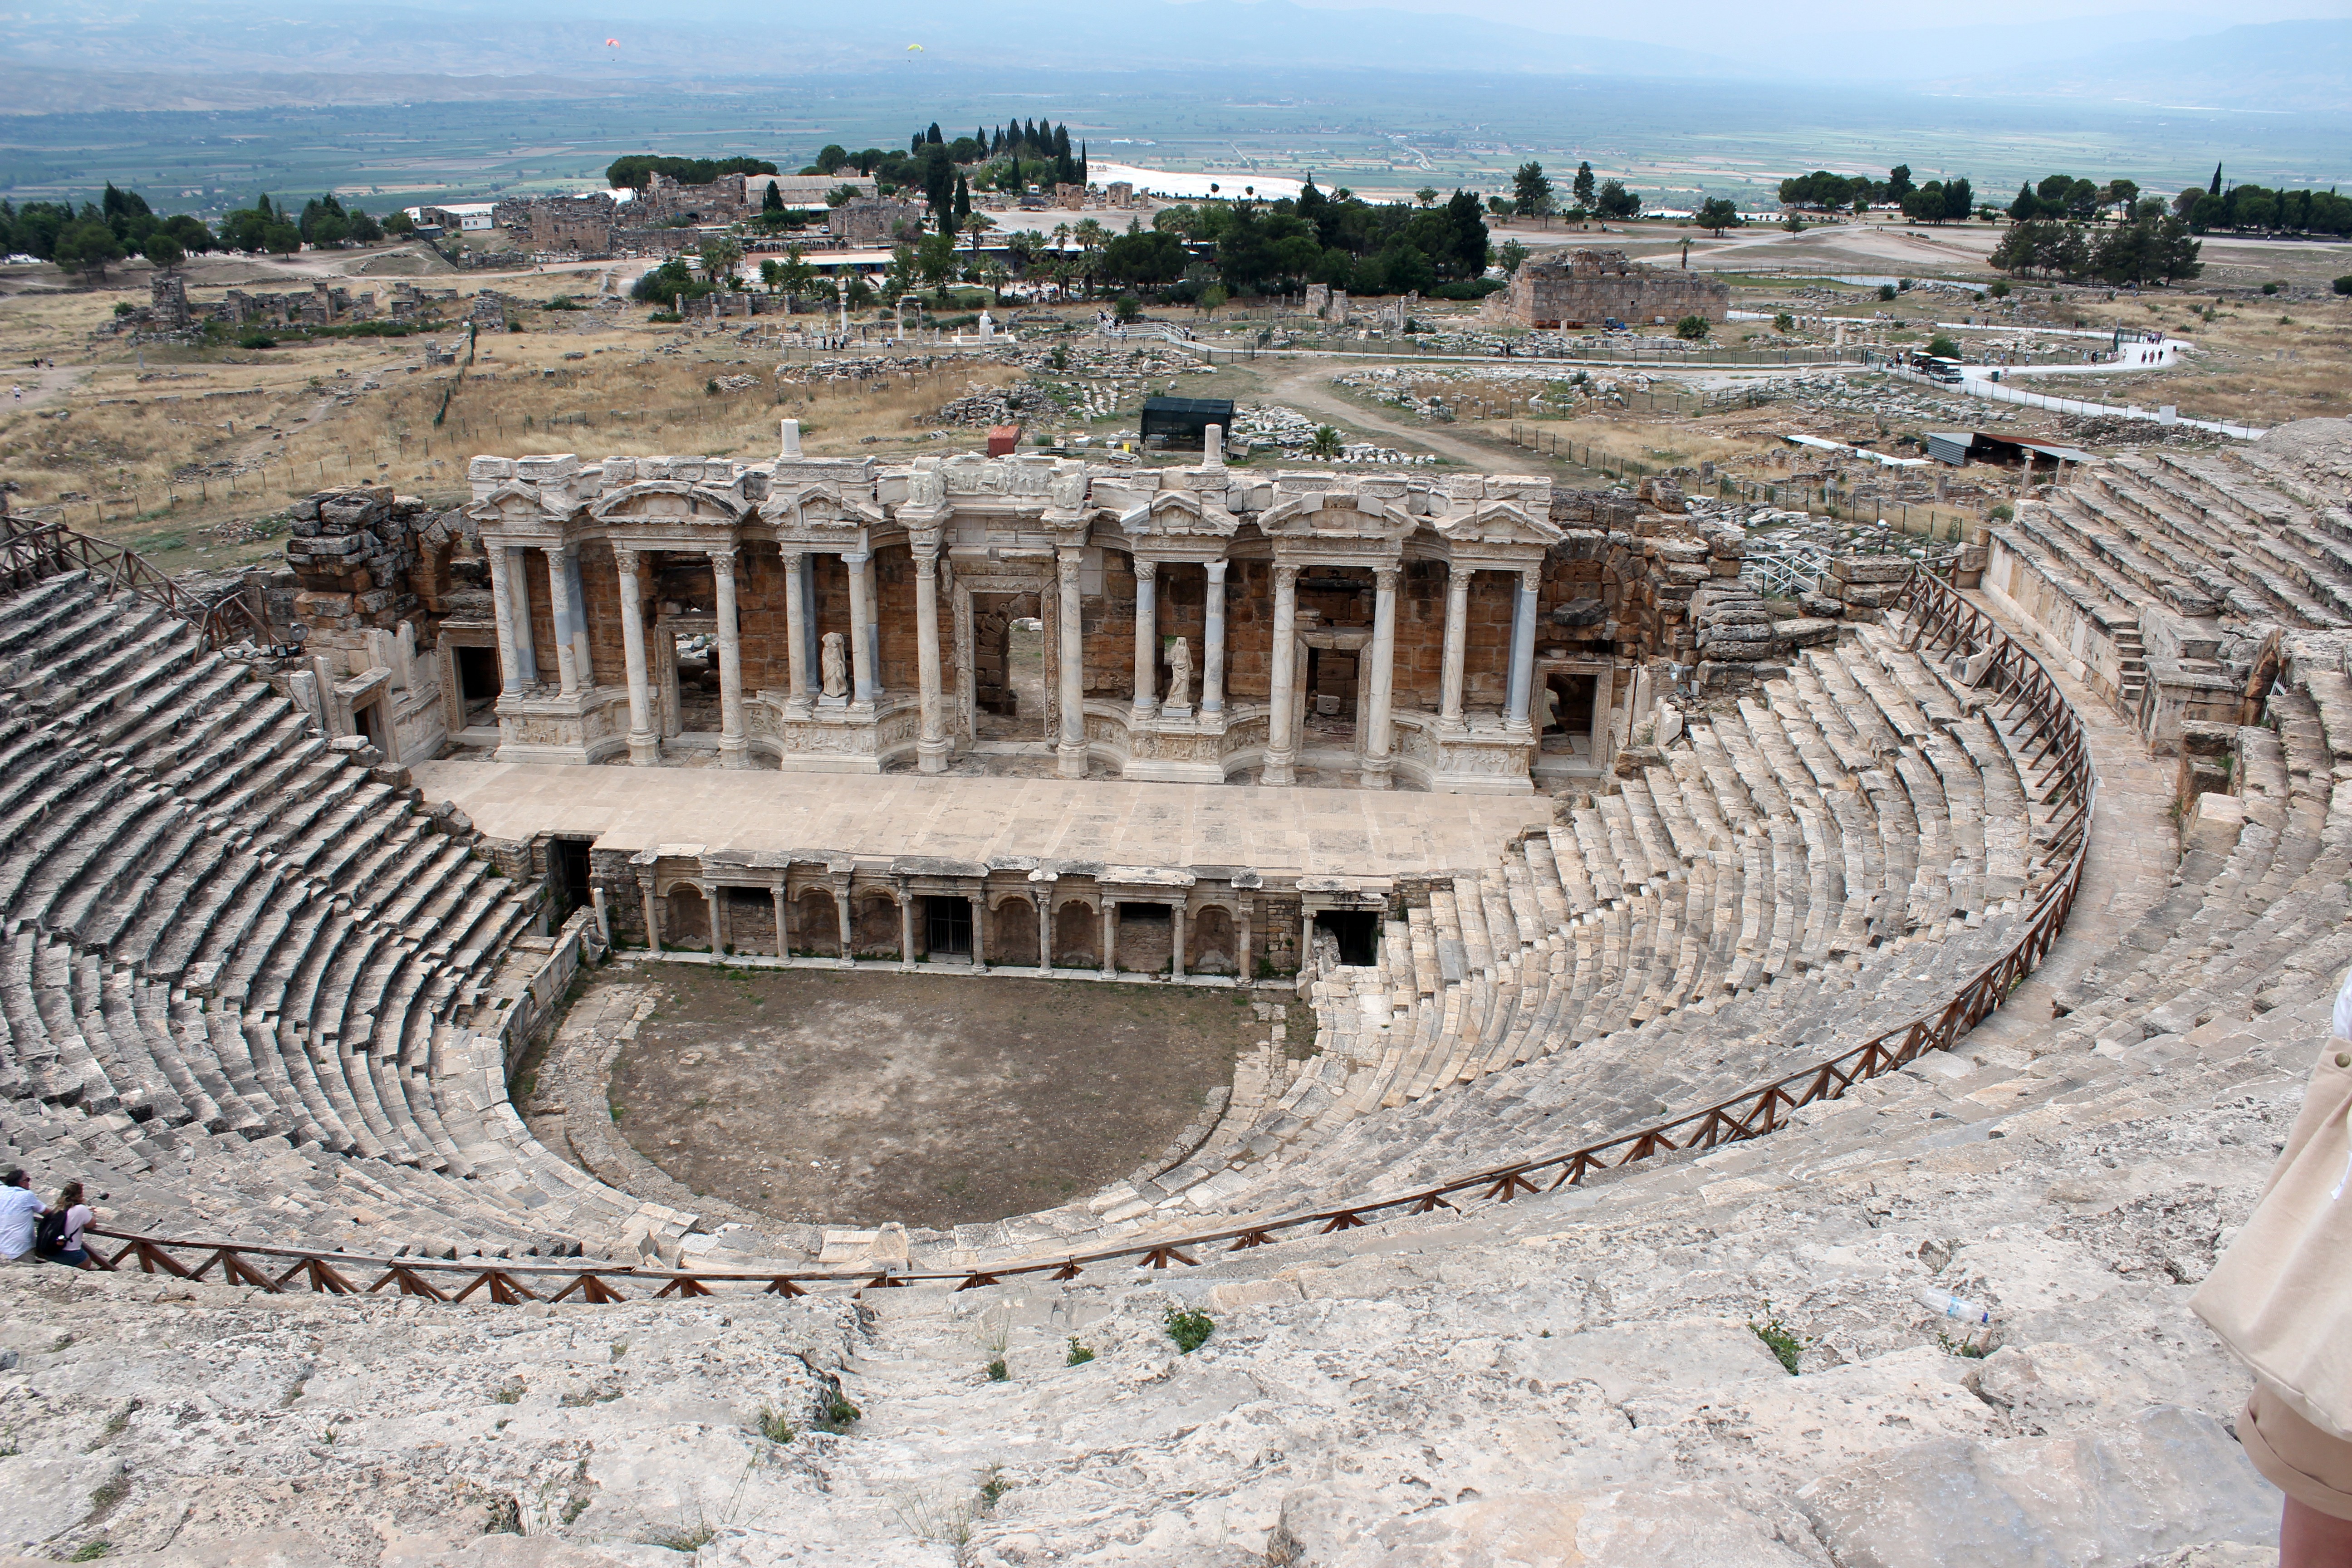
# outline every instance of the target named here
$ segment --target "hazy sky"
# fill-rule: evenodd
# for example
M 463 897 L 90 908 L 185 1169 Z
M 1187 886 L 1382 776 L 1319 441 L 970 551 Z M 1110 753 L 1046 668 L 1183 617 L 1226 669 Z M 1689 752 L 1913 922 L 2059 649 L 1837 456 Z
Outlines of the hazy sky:
M 1641 4 L 1565 5 L 1548 0 L 1370 0 L 1381 6 L 1430 13 L 1472 15 L 1554 32 L 1628 38 L 1717 52 L 1729 43 L 1810 35 L 1825 43 L 1843 32 L 1878 32 L 1977 25 L 2021 26 L 2116 18 L 2125 36 L 2143 39 L 2187 37 L 2236 25 L 2306 18 L 2352 19 L 2352 0 L 2239 0 L 2183 5 L 2149 5 L 2147 0 L 1977 0 L 1960 6 L 1891 7 L 1880 0 L 1802 0 L 1759 5 L 1753 0 L 1641 0 Z M 1298 0 L 1303 5 L 1348 9 L 1366 0 Z

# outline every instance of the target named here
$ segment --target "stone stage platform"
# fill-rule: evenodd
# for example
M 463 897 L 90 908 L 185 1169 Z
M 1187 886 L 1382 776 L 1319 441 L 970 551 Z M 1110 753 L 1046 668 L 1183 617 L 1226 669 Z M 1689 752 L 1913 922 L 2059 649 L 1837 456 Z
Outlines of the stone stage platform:
M 827 849 L 863 858 L 926 857 L 970 860 L 1008 856 L 1164 867 L 1232 866 L 1278 876 L 1389 877 L 1454 870 L 1475 875 L 1518 830 L 1551 820 L 1549 797 L 922 775 L 861 776 L 443 760 L 413 765 L 413 775 L 427 800 L 450 800 L 491 838 L 525 839 L 544 832 L 595 836 L 598 847 L 633 852 L 665 845 L 698 844 L 705 853 Z

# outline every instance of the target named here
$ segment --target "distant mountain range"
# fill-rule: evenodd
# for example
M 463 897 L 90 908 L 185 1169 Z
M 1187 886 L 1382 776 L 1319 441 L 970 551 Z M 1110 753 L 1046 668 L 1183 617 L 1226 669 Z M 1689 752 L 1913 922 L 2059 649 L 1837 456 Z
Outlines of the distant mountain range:
M 726 0 L 657 12 L 621 0 L 578 8 L 552 0 L 345 0 L 330 7 L 295 0 L 136 0 L 99 5 L 0 13 L 0 68 L 13 82 L 0 114 L 123 107 L 219 107 L 478 97 L 495 91 L 533 96 L 592 96 L 688 84 L 719 91 L 766 79 L 806 79 L 832 72 L 991 68 L 1241 72 L 1387 70 L 1733 81 L 1827 82 L 1990 97 L 2032 96 L 2251 111 L 2344 113 L 2352 70 L 2352 21 L 2282 22 L 2179 36 L 2198 21 L 2173 12 L 2017 26 L 1984 24 L 1788 37 L 1774 45 L 1724 55 L 1387 8 L 1308 8 L 1286 0 L 1135 0 L 1110 5 L 1070 0 L 1009 0 L 989 6 L 917 0 L 892 8 L 884 23 L 816 26 L 756 0 Z

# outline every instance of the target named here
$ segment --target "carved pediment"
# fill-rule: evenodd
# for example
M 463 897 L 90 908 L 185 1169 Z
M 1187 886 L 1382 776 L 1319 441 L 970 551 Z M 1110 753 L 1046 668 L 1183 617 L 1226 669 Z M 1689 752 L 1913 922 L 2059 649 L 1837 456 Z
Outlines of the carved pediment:
M 1231 538 L 1239 527 L 1239 520 L 1221 505 L 1205 501 L 1196 491 L 1160 490 L 1142 503 L 1120 513 L 1120 529 L 1131 538 L 1184 537 Z
M 1418 521 L 1401 506 L 1370 496 L 1337 489 L 1299 493 L 1260 514 L 1259 528 L 1271 539 L 1351 539 L 1385 542 L 1402 539 L 1412 531 Z
M 1429 520 L 1435 531 L 1451 542 L 1497 545 L 1522 544 L 1543 549 L 1565 537 L 1565 531 L 1546 518 L 1534 517 L 1515 501 L 1488 500 L 1475 503 L 1459 514 Z
M 643 520 L 731 525 L 743 520 L 752 510 L 750 504 L 731 490 L 680 480 L 656 479 L 630 484 L 604 496 L 589 510 L 598 521 Z
M 859 497 L 845 496 L 836 483 L 823 481 L 796 487 L 774 493 L 757 510 L 763 520 L 784 527 L 819 531 L 855 531 L 887 521 L 881 508 Z
M 478 524 L 540 527 L 563 521 L 570 514 L 569 509 L 549 506 L 538 488 L 509 479 L 499 484 L 487 496 L 462 510 Z

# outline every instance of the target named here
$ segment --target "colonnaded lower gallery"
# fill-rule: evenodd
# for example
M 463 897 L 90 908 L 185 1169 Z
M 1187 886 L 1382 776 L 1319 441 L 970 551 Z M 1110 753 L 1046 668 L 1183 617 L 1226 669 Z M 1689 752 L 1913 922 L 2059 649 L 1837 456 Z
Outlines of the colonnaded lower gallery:
M 758 463 L 704 458 L 477 458 L 464 518 L 489 581 L 488 625 L 455 614 L 437 622 L 455 738 L 495 745 L 500 761 L 709 764 L 827 772 L 943 771 L 969 757 L 1032 758 L 1063 776 L 1527 792 L 1533 777 L 1598 773 L 1627 737 L 1640 665 L 1675 606 L 1631 602 L 1661 541 L 1633 538 L 1632 504 L 1614 523 L 1540 477 L 1391 476 L 1229 468 L 1213 441 L 1202 467 L 1160 468 L 1041 457 L 922 458 L 903 466 L 803 457 L 790 424 L 778 459 Z M 464 572 L 472 550 L 456 539 L 425 574 Z M 495 646 L 498 674 L 467 673 L 467 647 Z

